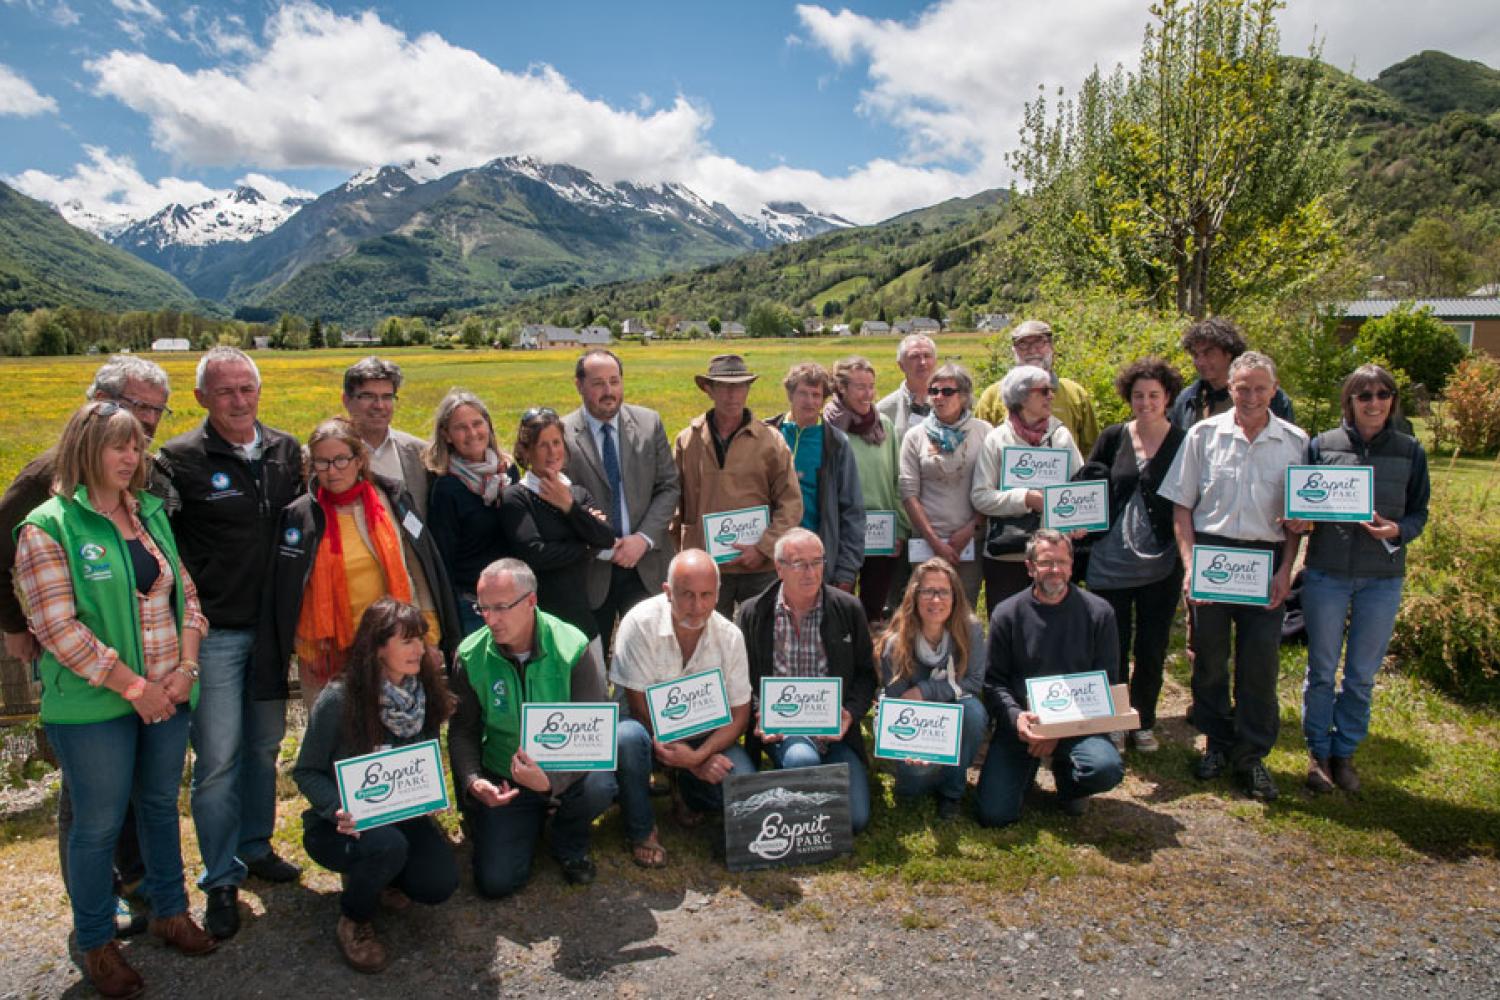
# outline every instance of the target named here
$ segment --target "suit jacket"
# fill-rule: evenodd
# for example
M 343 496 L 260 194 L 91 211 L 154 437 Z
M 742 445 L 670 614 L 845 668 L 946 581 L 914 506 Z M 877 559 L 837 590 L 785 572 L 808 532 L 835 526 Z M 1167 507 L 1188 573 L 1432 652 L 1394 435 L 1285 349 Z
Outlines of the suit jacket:
M 623 403 L 619 413 L 617 442 L 631 532 L 644 534 L 654 543 L 635 566 L 647 595 L 658 593 L 665 581 L 667 566 L 676 551 L 668 530 L 680 496 L 679 474 L 659 414 L 647 408 Z M 586 488 L 602 508 L 610 504 L 611 492 L 601 455 L 584 410 L 580 407 L 563 418 L 568 457 L 565 471 L 570 480 Z M 590 608 L 601 607 L 608 596 L 612 563 L 594 558 L 589 564 L 587 583 Z
M 393 439 L 400 458 L 403 483 L 410 494 L 419 517 L 425 524 L 428 514 L 428 505 L 432 477 L 424 462 L 423 453 L 429 442 L 406 432 L 391 428 L 390 435 Z

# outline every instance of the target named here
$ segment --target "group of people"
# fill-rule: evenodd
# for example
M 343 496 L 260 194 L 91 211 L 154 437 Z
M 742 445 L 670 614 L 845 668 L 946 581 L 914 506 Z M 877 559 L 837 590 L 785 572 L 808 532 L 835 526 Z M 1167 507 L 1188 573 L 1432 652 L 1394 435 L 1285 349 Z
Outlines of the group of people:
M 459 884 L 452 843 L 430 816 L 359 831 L 338 794 L 336 761 L 446 735 L 478 893 L 502 898 L 527 883 L 543 835 L 567 882 L 592 882 L 592 822 L 617 802 L 633 861 L 648 868 L 668 863 L 652 804 L 653 782 L 670 787 L 673 821 L 690 828 L 722 807 L 725 778 L 757 769 L 846 764 L 854 832 L 870 821 L 869 755 L 861 725 L 879 697 L 963 705 L 958 765 L 896 764 L 897 802 L 932 797 L 942 820 L 961 814 L 969 769 L 989 736 L 973 807 L 984 826 L 1016 822 L 1039 765 L 1050 762 L 1060 807 L 1072 815 L 1123 779 L 1124 733 L 1048 739 L 1027 697 L 1027 678 L 1098 670 L 1130 689 L 1136 751 L 1151 752 L 1168 638 L 1196 543 L 1270 550 L 1276 566 L 1269 606 L 1188 602 L 1193 723 L 1208 739 L 1196 777 L 1232 772 L 1256 799 L 1278 794 L 1264 761 L 1278 734 L 1277 651 L 1293 565 L 1310 533 L 1301 593 L 1310 647 L 1303 710 L 1310 789 L 1359 788 L 1353 757 L 1368 724 L 1372 686 L 1399 606 L 1405 549 L 1424 527 L 1429 490 L 1424 452 L 1400 419 L 1393 378 L 1375 365 L 1358 368 L 1343 385 L 1341 425 L 1310 440 L 1294 423 L 1270 357 L 1249 350 L 1228 320 L 1196 322 L 1182 338 L 1200 376 L 1191 386 L 1157 357 L 1128 364 L 1115 383 L 1132 419 L 1100 430 L 1088 391 L 1055 373 L 1052 329 L 1030 320 L 1011 331 L 1016 364 L 975 401 L 972 377 L 921 334 L 900 341 L 901 385 L 877 402 L 875 366 L 862 357 L 794 365 L 783 380 L 788 409 L 765 421 L 745 406 L 754 374 L 739 354 L 716 355 L 696 379 L 710 406 L 671 440 L 657 412 L 625 402 L 625 365 L 610 350 L 590 350 L 575 362 L 576 410 L 526 409 L 507 453 L 482 399 L 456 388 L 441 400 L 427 440 L 392 428 L 403 377 L 397 364 L 372 356 L 346 370 L 340 415 L 320 422 L 304 443 L 259 421 L 261 374 L 248 354 L 220 346 L 200 358 L 193 392 L 207 419 L 149 453 L 170 394 L 163 369 L 136 356 L 110 358 L 54 446 L 26 467 L 0 501 L 0 609 L 8 654 L 39 664 L 44 730 L 62 765 L 58 845 L 86 973 L 105 996 L 133 996 L 143 985 L 115 941 L 146 929 L 188 955 L 204 955 L 239 929 L 238 888 L 246 877 L 292 882 L 301 871 L 272 851 L 276 777 L 293 662 L 310 717 L 292 776 L 307 800 L 302 836 L 309 858 L 343 876 L 337 944 L 352 967 L 376 972 L 388 959 L 372 923 L 380 909 L 443 902 Z M 520 745 L 524 703 L 610 701 L 621 703 L 615 771 L 545 771 Z M 1001 487 L 1004 448 L 1056 448 L 1071 478 L 1108 481 L 1109 529 L 1089 535 L 1043 529 L 1039 489 Z M 1373 465 L 1376 515 L 1369 524 L 1285 521 L 1282 486 L 1289 464 Z M 839 677 L 843 700 L 838 736 L 783 736 L 763 728 L 756 693 L 763 677 Z M 645 695 L 651 685 L 713 668 L 722 672 L 729 721 L 687 740 L 657 740 Z M 202 926 L 188 912 L 175 802 L 189 742 L 195 755 L 190 796 L 207 899 Z M 715 558 L 706 551 L 705 516 L 764 507 L 764 532 Z M 867 524 L 890 530 L 879 550 L 866 553 Z M 983 587 L 989 628 L 975 611 Z

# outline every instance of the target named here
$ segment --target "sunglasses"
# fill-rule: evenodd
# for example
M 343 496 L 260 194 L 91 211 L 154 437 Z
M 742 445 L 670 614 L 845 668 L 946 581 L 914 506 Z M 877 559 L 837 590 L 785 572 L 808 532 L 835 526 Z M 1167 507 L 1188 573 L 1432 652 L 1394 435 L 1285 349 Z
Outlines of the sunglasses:
M 1355 394 L 1354 398 L 1362 403 L 1368 403 L 1374 400 L 1387 401 L 1394 397 L 1394 393 L 1386 389 L 1372 391 L 1368 390 Z
M 934 386 L 928 388 L 928 393 L 929 397 L 938 397 L 949 398 L 960 393 L 958 388 L 950 386 L 938 387 Z
M 521 417 L 521 423 L 529 423 L 538 419 L 546 418 L 549 419 L 555 419 L 559 416 L 554 409 L 549 407 L 532 407 L 524 411 Z
M 1042 386 L 1038 387 L 1031 387 L 1028 391 L 1032 393 L 1041 393 L 1049 396 L 1054 395 L 1056 391 L 1053 387 L 1047 386 Z

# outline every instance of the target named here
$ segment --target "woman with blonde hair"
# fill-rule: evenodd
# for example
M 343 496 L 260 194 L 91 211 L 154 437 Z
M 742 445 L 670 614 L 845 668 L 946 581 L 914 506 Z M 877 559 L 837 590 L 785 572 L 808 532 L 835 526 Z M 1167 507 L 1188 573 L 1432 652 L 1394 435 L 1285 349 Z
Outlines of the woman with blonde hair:
M 895 792 L 898 798 L 911 799 L 935 791 L 940 819 L 956 818 L 967 783 L 967 770 L 973 760 L 989 721 L 982 699 L 987 657 L 983 628 L 966 598 L 962 580 L 948 561 L 933 557 L 915 568 L 903 598 L 878 643 L 877 652 L 884 697 L 960 704 L 964 709 L 960 740 L 960 763 L 956 766 L 930 766 L 904 762 L 897 765 Z

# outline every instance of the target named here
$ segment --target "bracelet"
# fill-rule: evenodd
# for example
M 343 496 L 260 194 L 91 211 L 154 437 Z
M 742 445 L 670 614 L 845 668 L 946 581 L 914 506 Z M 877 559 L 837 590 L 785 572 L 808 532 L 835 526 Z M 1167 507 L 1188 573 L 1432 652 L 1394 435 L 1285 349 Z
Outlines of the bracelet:
M 138 700 L 144 694 L 147 684 L 146 678 L 138 675 L 127 687 L 121 694 L 126 701 L 132 703 Z
M 200 668 L 197 661 L 189 660 L 182 660 L 179 664 L 175 672 L 183 674 L 191 681 L 196 683 L 199 679 L 200 675 Z

